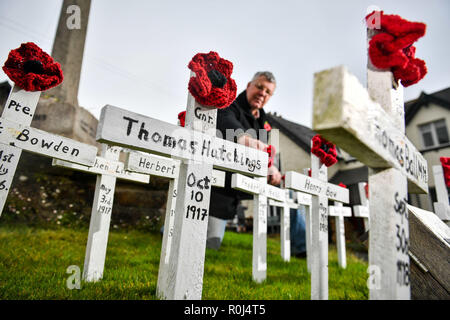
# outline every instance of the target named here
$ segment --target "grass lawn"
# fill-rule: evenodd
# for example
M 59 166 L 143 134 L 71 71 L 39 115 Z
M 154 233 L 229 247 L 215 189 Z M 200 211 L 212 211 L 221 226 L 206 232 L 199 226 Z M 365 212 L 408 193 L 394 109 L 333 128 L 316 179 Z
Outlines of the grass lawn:
M 103 279 L 96 283 L 81 283 L 81 290 L 67 288 L 66 281 L 73 273 L 66 273 L 67 268 L 72 265 L 78 266 L 82 272 L 88 231 L 80 229 L 74 230 L 62 227 L 50 229 L 34 228 L 23 226 L 0 226 L 0 300 L 15 299 L 127 299 L 137 300 L 146 299 L 157 299 L 155 295 L 161 246 L 161 238 L 159 234 L 136 231 L 110 231 L 104 274 Z M 278 236 L 269 236 L 267 252 L 267 279 L 261 284 L 257 284 L 252 281 L 252 234 L 241 234 L 226 232 L 223 244 L 219 251 L 207 249 L 206 253 L 203 292 L 203 300 L 310 300 L 310 277 L 306 267 L 306 259 L 291 258 L 289 263 L 282 261 L 280 254 L 280 242 Z M 367 277 L 368 263 L 358 258 L 347 248 L 347 269 L 338 268 L 336 248 L 330 245 L 329 252 L 329 300 L 353 299 L 368 300 Z

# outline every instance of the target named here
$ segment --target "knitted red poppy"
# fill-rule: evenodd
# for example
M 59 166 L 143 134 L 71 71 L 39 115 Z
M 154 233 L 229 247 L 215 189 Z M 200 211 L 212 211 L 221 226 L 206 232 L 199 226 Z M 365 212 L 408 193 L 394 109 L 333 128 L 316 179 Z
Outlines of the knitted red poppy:
M 337 185 L 344 188 L 347 188 L 347 186 L 341 182 Z
M 269 145 L 263 150 L 269 154 L 269 158 L 268 165 L 269 168 L 273 165 L 274 159 L 276 152 L 275 147 L 273 145 Z
M 369 200 L 369 186 L 367 182 L 364 187 L 365 192 L 367 200 L 368 198 Z
M 199 104 L 215 107 L 220 109 L 228 107 L 236 98 L 237 87 L 235 82 L 231 77 L 233 69 L 233 64 L 229 61 L 219 57 L 219 55 L 215 52 L 212 51 L 207 54 L 201 53 L 196 54 L 188 64 L 189 69 L 195 73 L 195 76 L 191 77 L 188 86 L 189 91 Z
M 265 121 L 264 125 L 264 129 L 269 132 L 270 130 L 271 132 L 272 128 L 268 122 L 269 121 Z
M 44 91 L 60 84 L 63 80 L 63 73 L 60 64 L 54 61 L 53 58 L 32 42 L 28 42 L 23 44 L 18 48 L 9 52 L 8 58 L 3 67 L 3 70 L 14 83 L 19 87 L 27 91 Z
M 447 187 L 450 187 L 450 158 L 446 157 L 440 157 L 440 161 L 443 168 L 444 178 L 445 182 Z
M 329 167 L 337 163 L 337 154 L 336 150 L 335 145 L 322 138 L 320 135 L 317 135 L 312 138 L 313 145 L 311 151 L 311 152 L 319 158 L 322 163 Z
M 179 125 L 183 127 L 185 127 L 185 123 L 186 111 L 183 111 L 178 114 Z
M 379 14 L 380 18 L 380 32 L 373 36 L 369 44 L 369 56 L 373 65 L 378 68 L 383 69 L 391 69 L 396 81 L 400 80 L 403 86 L 407 87 L 420 81 L 425 75 L 428 72 L 424 61 L 414 57 L 415 53 L 415 47 L 411 45 L 425 34 L 426 25 L 418 22 L 411 22 L 403 19 L 397 15 L 385 15 L 381 12 L 375 11 L 365 17 L 369 27 L 371 19 L 374 14 Z

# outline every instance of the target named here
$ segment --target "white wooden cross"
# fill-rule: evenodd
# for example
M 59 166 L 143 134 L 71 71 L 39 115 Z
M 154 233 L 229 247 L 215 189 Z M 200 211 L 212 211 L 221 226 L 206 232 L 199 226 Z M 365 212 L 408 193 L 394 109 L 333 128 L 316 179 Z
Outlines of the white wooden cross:
M 306 252 L 307 268 L 308 272 L 311 272 L 311 240 L 312 242 L 311 234 L 312 236 L 311 227 L 311 212 L 312 198 L 311 194 L 306 193 L 297 191 L 296 194 L 296 200 L 297 204 L 302 206 L 305 210 L 305 232 Z
M 266 279 L 267 267 L 267 225 L 268 199 L 276 200 L 281 202 L 285 202 L 285 191 L 277 187 L 267 184 L 267 177 L 253 179 L 241 174 L 232 174 L 231 187 L 254 196 L 253 201 L 253 232 L 252 277 L 254 281 L 260 283 Z M 289 219 L 289 210 L 283 209 L 283 216 L 287 215 L 287 219 Z
M 370 203 L 369 270 L 369 299 L 410 299 L 410 264 L 408 252 L 409 236 L 407 201 L 407 193 L 428 193 L 428 177 L 427 162 L 405 135 L 403 95 L 403 87 L 394 81 L 392 72 L 378 69 L 372 66 L 369 58 L 368 69 L 368 91 L 361 85 L 355 76 L 349 74 L 344 66 L 338 67 L 315 74 L 313 125 L 313 129 L 365 164 L 369 167 Z M 374 31 L 369 30 L 369 41 Z
M 328 200 L 332 200 L 344 203 L 349 203 L 349 193 L 348 189 L 332 184 L 327 182 L 327 167 L 321 163 L 320 159 L 311 153 L 311 177 L 292 171 L 286 172 L 285 184 L 286 188 L 310 194 L 312 195 L 311 204 L 311 235 L 310 239 L 311 244 L 310 251 L 306 253 L 309 255 L 311 275 L 311 299 L 316 300 L 324 300 L 328 299 L 328 206 Z
M 342 268 L 346 269 L 346 251 L 345 236 L 345 232 L 344 217 L 352 217 L 352 211 L 350 207 L 344 207 L 342 202 L 334 201 L 334 206 L 329 206 L 329 216 L 335 216 L 336 239 L 338 256 L 338 265 Z
M 368 184 L 364 182 L 360 182 L 359 184 L 358 182 L 358 190 L 361 204 L 359 205 L 355 205 L 353 206 L 353 210 L 354 216 L 359 218 L 363 218 L 365 231 L 367 232 L 369 230 L 370 226 L 370 219 L 369 204 L 369 200 L 366 195 L 365 186 Z
M 174 224 L 174 219 L 177 194 L 177 190 L 180 162 L 179 160 L 154 155 L 131 151 L 128 155 L 126 163 L 127 170 L 135 172 L 163 177 L 170 179 L 169 184 L 168 196 L 166 206 L 166 210 L 164 227 L 159 267 L 157 287 L 157 296 L 162 297 L 169 287 L 171 279 L 168 278 L 170 255 L 172 248 L 172 240 L 174 235 L 182 231 L 181 229 L 176 229 Z M 224 187 L 225 183 L 225 172 L 213 169 L 213 173 L 211 185 L 217 187 Z M 179 228 L 178 224 L 176 227 Z
M 299 205 L 294 200 L 289 197 L 289 190 L 285 190 L 285 200 L 281 201 L 268 198 L 268 205 L 281 208 L 280 225 L 280 246 L 281 256 L 284 261 L 289 262 L 291 254 L 290 223 L 290 209 L 298 209 Z
M 53 165 L 93 174 L 97 175 L 93 204 L 91 212 L 90 224 L 85 256 L 83 275 L 83 279 L 88 282 L 94 282 L 100 280 L 103 276 L 106 257 L 107 245 L 116 183 L 116 179 L 121 179 L 141 183 L 150 183 L 149 175 L 126 171 L 122 162 L 118 161 L 122 148 L 118 147 L 113 147 L 103 144 L 101 152 L 101 156 L 97 156 L 93 166 L 88 166 L 77 164 L 55 159 L 53 159 Z
M 443 168 L 442 166 L 432 166 L 434 178 L 436 194 L 437 198 L 437 202 L 434 202 L 434 209 L 435 213 L 439 218 L 445 222 L 450 221 L 450 211 L 449 198 L 446 184 L 445 183 Z
M 204 263 L 212 174 L 213 166 L 226 171 L 233 171 L 261 177 L 267 177 L 268 154 L 264 152 L 225 140 L 216 137 L 216 121 L 217 109 L 205 107 L 197 103 L 189 93 L 188 98 L 186 117 L 186 127 L 181 127 L 112 106 L 105 106 L 102 110 L 97 133 L 97 141 L 161 155 L 181 159 L 176 201 L 174 223 L 174 228 L 181 231 L 173 235 L 169 261 L 168 276 L 170 287 L 160 296 L 165 299 L 201 299 L 203 280 Z
M 41 91 L 29 92 L 23 90 L 16 86 L 13 86 L 6 102 L 0 121 L 0 150 L 3 175 L 0 179 L 0 215 L 3 210 L 12 181 L 21 155 L 22 149 L 34 153 L 48 157 L 55 158 L 86 165 L 93 165 L 97 152 L 96 147 L 30 127 L 40 95 Z

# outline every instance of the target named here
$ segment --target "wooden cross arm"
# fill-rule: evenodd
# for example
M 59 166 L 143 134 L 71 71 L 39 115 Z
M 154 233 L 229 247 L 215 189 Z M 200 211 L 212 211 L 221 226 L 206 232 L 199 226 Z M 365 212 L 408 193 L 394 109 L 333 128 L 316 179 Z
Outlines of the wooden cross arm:
M 354 216 L 356 217 L 365 218 L 370 218 L 369 209 L 369 207 L 368 206 L 356 205 L 354 206 L 353 207 Z
M 270 198 L 268 202 L 269 206 L 280 207 L 285 207 L 285 206 L 289 208 L 296 209 L 300 206 L 297 203 L 288 201 L 284 202 L 279 201 L 271 199 Z
M 241 174 L 235 173 L 232 176 L 231 186 L 235 189 L 239 190 L 243 192 L 255 195 L 260 194 L 265 196 L 269 199 L 272 199 L 277 201 L 284 202 L 286 198 L 285 190 L 268 184 L 251 178 Z
M 312 200 L 312 198 L 310 194 L 302 193 L 304 192 L 298 192 L 297 190 L 296 195 L 296 202 L 301 205 L 310 206 L 311 206 Z
M 329 206 L 329 216 L 336 216 L 351 217 L 352 215 L 352 211 L 350 207 L 338 206 Z
M 331 141 L 369 167 L 374 168 L 397 168 L 408 177 L 409 191 L 415 193 L 428 193 L 428 175 L 427 162 L 420 153 L 401 131 L 397 127 L 380 105 L 371 99 L 366 89 L 361 85 L 356 77 L 350 74 L 343 65 L 314 74 L 314 93 L 313 130 L 321 135 L 326 139 Z
M 228 141 L 215 136 L 216 132 L 204 133 L 168 123 L 115 107 L 107 105 L 102 110 L 97 131 L 97 141 L 164 156 L 170 156 L 181 159 L 201 162 L 226 171 L 239 172 L 253 176 L 263 177 L 267 176 L 268 160 L 268 153 Z
M 133 151 L 127 153 L 125 164 L 126 169 L 134 172 L 174 179 L 178 179 L 179 173 L 180 161 L 178 160 L 151 154 Z M 225 187 L 225 172 L 223 171 L 213 169 L 213 174 L 211 182 L 212 186 L 219 187 Z
M 53 159 L 52 164 L 54 166 L 62 167 L 72 169 L 77 171 L 93 173 L 93 174 L 106 175 L 113 176 L 119 179 L 137 182 L 147 184 L 150 180 L 150 176 L 145 174 L 127 171 L 124 168 L 124 164 L 119 161 L 115 161 L 101 157 L 97 156 L 95 162 L 93 166 L 87 166 L 56 159 Z
M 349 203 L 349 190 L 340 186 L 324 182 L 296 172 L 294 171 L 287 171 L 285 177 L 285 184 L 286 188 L 301 192 L 319 196 L 324 196 L 331 200 L 332 200 L 344 203 Z
M 97 152 L 97 147 L 61 136 L 53 134 L 21 124 L 15 122 L 0 116 L 0 143 L 11 145 L 30 152 L 45 156 L 82 164 L 87 165 L 93 165 Z

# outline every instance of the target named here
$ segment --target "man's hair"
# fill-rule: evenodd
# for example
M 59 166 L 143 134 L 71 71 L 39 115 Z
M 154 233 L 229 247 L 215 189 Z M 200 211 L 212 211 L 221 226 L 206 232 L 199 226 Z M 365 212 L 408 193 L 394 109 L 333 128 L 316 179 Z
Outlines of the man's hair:
M 268 81 L 272 83 L 276 83 L 276 81 L 274 75 L 269 71 L 258 71 L 260 72 L 256 72 L 251 81 L 252 82 L 261 76 L 264 76 Z

